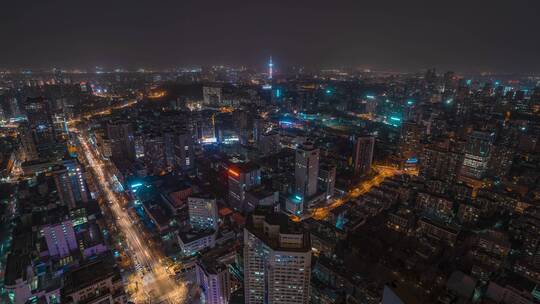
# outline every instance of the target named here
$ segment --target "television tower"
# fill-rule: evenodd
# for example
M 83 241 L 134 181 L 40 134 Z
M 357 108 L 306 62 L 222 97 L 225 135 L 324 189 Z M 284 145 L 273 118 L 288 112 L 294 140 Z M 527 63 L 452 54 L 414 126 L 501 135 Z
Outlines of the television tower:
M 269 60 L 268 67 L 268 78 L 271 80 L 273 76 L 273 64 L 271 55 Z

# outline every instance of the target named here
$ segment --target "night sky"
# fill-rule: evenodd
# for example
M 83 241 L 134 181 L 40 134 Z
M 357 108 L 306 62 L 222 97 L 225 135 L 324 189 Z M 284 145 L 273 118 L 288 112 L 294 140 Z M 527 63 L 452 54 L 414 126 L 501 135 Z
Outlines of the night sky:
M 165 0 L 95 0 L 91 1 L 65 0 L 4 0 L 0 9 L 0 68 L 92 67 L 96 65 L 131 68 L 144 67 L 169 67 L 189 65 L 238 64 L 261 68 L 269 55 L 273 56 L 277 66 L 303 65 L 307 67 L 331 67 L 347 66 L 408 71 L 434 67 L 459 71 L 528 72 L 540 72 L 540 1 L 536 0 L 467 0 L 426 1 L 410 0 L 375 1 L 303 0 L 273 1 L 252 0 L 248 1 L 226 0 L 219 1 Z

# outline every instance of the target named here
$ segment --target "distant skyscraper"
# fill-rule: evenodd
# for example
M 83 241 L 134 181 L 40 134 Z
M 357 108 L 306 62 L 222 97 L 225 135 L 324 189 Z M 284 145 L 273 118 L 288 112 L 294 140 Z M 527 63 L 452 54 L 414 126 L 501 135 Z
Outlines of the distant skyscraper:
M 188 199 L 189 218 L 192 228 L 201 230 L 212 229 L 217 230 L 219 225 L 218 220 L 218 207 L 215 198 L 192 196 L 191 195 Z
M 476 179 L 481 179 L 484 177 L 487 170 L 492 151 L 493 144 L 495 137 L 494 133 L 482 132 L 475 131 L 470 134 L 467 140 L 464 153 L 464 158 L 460 174 L 465 177 Z
M 309 234 L 304 231 L 301 224 L 291 222 L 285 214 L 279 213 L 265 214 L 258 210 L 249 218 L 244 233 L 244 274 L 245 304 L 272 304 L 276 303 L 299 304 L 305 304 L 309 303 L 311 268 L 311 245 Z
M 83 203 L 88 201 L 88 193 L 85 182 L 82 166 L 78 163 L 76 159 L 64 161 L 63 165 L 58 167 L 53 171 L 55 183 L 57 188 L 60 199 L 69 209 L 73 209 L 79 207 L 78 204 Z
M 272 57 L 270 57 L 268 65 L 268 76 L 269 80 L 272 80 L 273 78 L 273 69 L 274 63 L 273 65 Z
M 295 160 L 295 195 L 300 195 L 304 199 L 314 196 L 317 192 L 319 168 L 319 149 L 314 147 L 313 143 L 309 142 L 306 142 L 297 148 Z
M 359 174 L 363 175 L 369 173 L 371 169 L 373 157 L 374 145 L 375 141 L 374 137 L 370 136 L 364 137 L 358 137 L 354 145 L 353 158 L 354 164 L 354 170 L 355 174 Z
M 220 105 L 222 102 L 222 88 L 220 87 L 214 87 L 206 86 L 204 87 L 203 88 L 203 103 L 206 105 Z

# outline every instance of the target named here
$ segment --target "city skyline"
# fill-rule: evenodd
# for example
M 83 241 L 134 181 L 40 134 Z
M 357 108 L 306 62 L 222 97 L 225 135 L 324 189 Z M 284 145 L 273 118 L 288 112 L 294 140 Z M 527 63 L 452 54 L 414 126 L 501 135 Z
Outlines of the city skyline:
M 540 71 L 540 62 L 535 58 L 540 49 L 540 42 L 529 34 L 539 31 L 540 27 L 536 14 L 540 8 L 539 2 L 522 0 L 509 5 L 495 1 L 457 1 L 441 4 L 424 1 L 388 1 L 384 3 L 338 2 L 329 9 L 325 1 L 258 3 L 236 1 L 225 3 L 199 3 L 195 1 L 148 3 L 137 3 L 122 1 L 111 3 L 98 1 L 86 6 L 66 1 L 57 1 L 53 3 L 34 3 L 30 1 L 8 2 L 0 14 L 3 26 L 0 31 L 7 46 L 0 50 L 0 68 L 48 68 L 53 67 L 78 68 L 100 66 L 121 66 L 127 68 L 224 64 L 257 67 L 271 55 L 281 67 L 297 65 L 312 68 L 349 67 L 404 71 L 416 71 L 432 67 L 463 72 L 509 72 L 531 73 Z
M 540 0 L 474 1 L 381 0 L 295 1 L 96 0 L 92 2 L 19 0 L 4 4 L 0 13 L 0 267 L 0 304 L 422 304 L 540 304 L 540 59 L 540 41 L 535 35 L 540 29 Z

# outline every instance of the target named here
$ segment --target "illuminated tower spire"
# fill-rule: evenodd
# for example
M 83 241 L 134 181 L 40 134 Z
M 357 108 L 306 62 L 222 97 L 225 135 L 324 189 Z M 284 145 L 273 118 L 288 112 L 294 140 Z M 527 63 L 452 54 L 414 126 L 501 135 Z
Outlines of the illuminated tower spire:
M 268 67 L 268 78 L 271 80 L 273 76 L 273 63 L 271 55 L 269 60 Z

